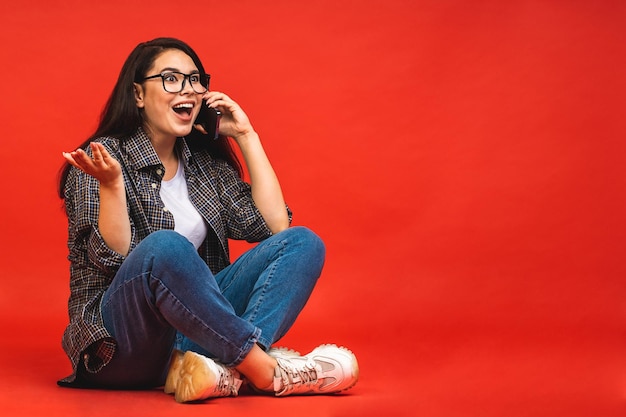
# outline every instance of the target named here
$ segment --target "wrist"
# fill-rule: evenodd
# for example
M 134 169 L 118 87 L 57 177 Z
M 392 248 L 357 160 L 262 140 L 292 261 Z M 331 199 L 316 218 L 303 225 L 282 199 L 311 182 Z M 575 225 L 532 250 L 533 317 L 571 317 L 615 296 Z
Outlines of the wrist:
M 100 187 L 100 192 L 104 191 L 110 193 L 125 192 L 125 188 L 123 180 L 123 177 L 120 177 L 119 179 L 111 181 L 106 182 L 100 181 L 99 185 Z
M 253 141 L 259 141 L 260 139 L 258 134 L 253 130 L 247 132 L 234 136 L 233 135 L 233 139 L 240 145 Z

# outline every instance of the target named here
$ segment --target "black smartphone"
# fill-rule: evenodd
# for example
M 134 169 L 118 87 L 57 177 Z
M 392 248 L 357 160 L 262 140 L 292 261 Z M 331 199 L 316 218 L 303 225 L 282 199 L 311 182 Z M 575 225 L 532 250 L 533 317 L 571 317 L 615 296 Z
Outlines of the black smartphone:
M 195 124 L 200 124 L 208 134 L 213 140 L 218 139 L 219 135 L 219 124 L 221 116 L 221 112 L 218 110 L 207 106 L 206 103 L 202 102 L 200 111 L 195 121 Z

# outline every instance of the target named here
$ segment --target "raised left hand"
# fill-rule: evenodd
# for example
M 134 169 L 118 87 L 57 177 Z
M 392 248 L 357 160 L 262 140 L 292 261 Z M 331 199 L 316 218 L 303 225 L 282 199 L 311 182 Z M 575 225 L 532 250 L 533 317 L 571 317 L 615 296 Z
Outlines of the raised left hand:
M 215 108 L 221 112 L 221 118 L 219 126 L 219 134 L 230 137 L 236 140 L 249 134 L 255 132 L 248 117 L 241 107 L 237 103 L 224 93 L 215 91 L 211 91 L 204 94 L 202 105 L 207 105 L 210 107 Z

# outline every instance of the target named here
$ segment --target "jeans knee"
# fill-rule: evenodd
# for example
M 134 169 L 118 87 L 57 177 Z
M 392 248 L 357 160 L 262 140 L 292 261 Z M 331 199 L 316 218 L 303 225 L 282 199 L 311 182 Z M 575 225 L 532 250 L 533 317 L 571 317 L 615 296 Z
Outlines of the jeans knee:
M 142 240 L 140 244 L 144 250 L 157 255 L 164 255 L 167 257 L 179 257 L 189 253 L 190 250 L 195 252 L 191 243 L 182 235 L 172 230 L 160 230 L 152 233 Z
M 195 249 L 192 243 L 180 234 L 172 230 L 160 230 L 152 233 L 142 240 L 142 241 L 131 254 L 136 260 L 142 264 L 143 271 L 149 271 L 151 276 L 158 277 L 160 281 L 167 282 L 171 279 L 177 282 L 193 279 L 198 276 L 205 275 L 210 272 L 208 268 Z
M 298 249 L 300 251 L 308 257 L 319 259 L 323 261 L 325 258 L 326 249 L 323 240 L 309 228 L 301 226 L 295 226 L 286 230 L 285 232 L 289 234 L 287 241 L 293 241 Z

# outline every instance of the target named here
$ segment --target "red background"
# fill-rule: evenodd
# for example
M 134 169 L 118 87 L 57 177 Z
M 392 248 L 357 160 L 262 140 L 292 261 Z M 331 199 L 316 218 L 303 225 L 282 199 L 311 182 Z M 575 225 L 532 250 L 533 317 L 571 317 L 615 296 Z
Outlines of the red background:
M 160 0 L 103 2 L 24 0 L 0 5 L 1 76 L 0 175 L 2 248 L 0 407 L 4 415 L 242 415 L 553 416 L 617 416 L 626 413 L 626 358 L 625 175 L 626 3 L 619 1 L 499 1 L 425 0 L 173 2 Z M 284 344 L 305 351 L 322 342 L 349 345 L 361 360 L 362 380 L 352 391 L 333 397 L 275 399 L 255 396 L 214 400 L 198 406 L 181 406 L 160 392 L 75 391 L 55 387 L 55 380 L 71 372 L 59 343 L 67 319 L 68 273 L 65 219 L 54 190 L 62 151 L 72 149 L 92 132 L 124 59 L 137 43 L 159 36 L 177 36 L 194 46 L 212 75 L 212 88 L 226 92 L 243 106 L 261 135 L 295 215 L 294 223 L 312 227 L 327 241 L 328 263 L 316 292 Z

